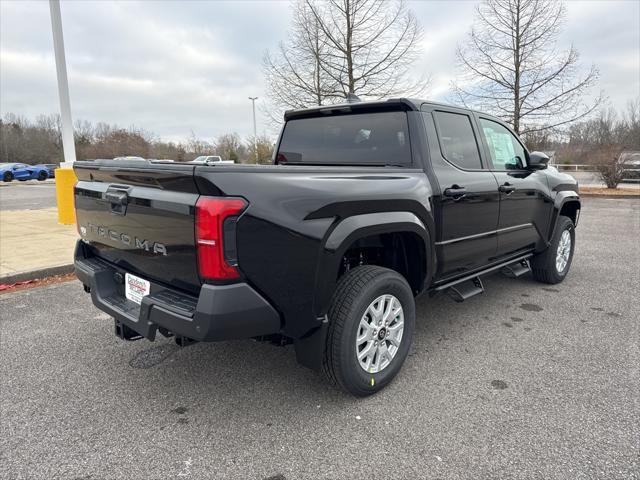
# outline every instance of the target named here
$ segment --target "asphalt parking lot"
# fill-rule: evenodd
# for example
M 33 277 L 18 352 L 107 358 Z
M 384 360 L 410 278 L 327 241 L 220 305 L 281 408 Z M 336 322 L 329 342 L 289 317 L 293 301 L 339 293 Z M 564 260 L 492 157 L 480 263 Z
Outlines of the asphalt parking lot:
M 15 181 L 8 183 L 0 182 L 0 210 L 14 210 L 37 209 L 56 207 L 55 179 L 50 179 L 43 182 L 35 180 L 31 180 L 23 182 Z
M 248 341 L 194 345 L 181 350 L 170 341 L 125 343 L 114 338 L 111 319 L 94 308 L 78 281 L 0 295 L 1 478 L 140 479 L 188 478 L 289 479 L 498 479 L 640 479 L 640 326 L 640 258 L 637 251 L 640 234 L 640 200 L 585 200 L 577 237 L 577 249 L 571 273 L 561 286 L 537 284 L 529 277 L 513 280 L 497 275 L 486 279 L 486 293 L 459 305 L 443 296 L 419 299 L 417 329 L 412 352 L 396 381 L 378 395 L 359 400 L 330 389 L 315 373 L 297 365 L 292 347 L 280 348 Z

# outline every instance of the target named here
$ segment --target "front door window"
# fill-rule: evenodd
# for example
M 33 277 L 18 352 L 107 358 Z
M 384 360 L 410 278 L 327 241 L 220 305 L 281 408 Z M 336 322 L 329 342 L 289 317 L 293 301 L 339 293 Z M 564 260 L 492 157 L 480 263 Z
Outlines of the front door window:
M 488 147 L 491 160 L 495 170 L 521 170 L 526 168 L 526 156 L 525 149 L 510 131 L 502 125 L 496 122 L 485 119 L 480 119 L 480 123 L 485 140 Z

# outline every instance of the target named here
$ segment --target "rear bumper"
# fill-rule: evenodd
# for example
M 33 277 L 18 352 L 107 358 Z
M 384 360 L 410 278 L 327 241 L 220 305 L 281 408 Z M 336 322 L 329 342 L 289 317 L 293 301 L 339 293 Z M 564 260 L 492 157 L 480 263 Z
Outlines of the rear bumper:
M 158 328 L 162 328 L 176 335 L 199 341 L 214 341 L 252 337 L 277 333 L 280 329 L 280 317 L 276 310 L 248 284 L 240 283 L 229 285 L 203 285 L 198 298 L 151 281 L 150 295 L 143 297 L 140 305 L 125 298 L 123 278 L 126 272 L 96 257 L 87 257 L 81 239 L 76 245 L 74 262 L 76 275 L 84 285 L 90 287 L 92 301 L 96 307 L 114 317 L 117 322 L 128 327 L 149 340 L 154 340 Z

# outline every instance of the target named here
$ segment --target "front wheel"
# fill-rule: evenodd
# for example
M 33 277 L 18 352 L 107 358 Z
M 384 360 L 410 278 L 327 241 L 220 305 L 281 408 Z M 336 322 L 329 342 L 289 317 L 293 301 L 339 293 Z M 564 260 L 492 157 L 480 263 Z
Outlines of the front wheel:
M 559 216 L 556 228 L 548 248 L 543 252 L 534 257 L 532 261 L 532 270 L 534 278 L 542 283 L 555 284 L 562 282 L 566 276 L 570 268 L 575 248 L 575 227 L 572 220 L 568 217 L 564 216 Z
M 5 172 L 3 176 L 3 181 L 6 182 L 10 182 L 13 180 L 13 176 L 11 172 Z
M 391 382 L 401 368 L 408 354 L 415 327 L 415 304 L 411 289 L 404 277 L 392 270 L 376 266 L 361 266 L 349 271 L 339 280 L 329 312 L 329 328 L 323 362 L 323 374 L 332 383 L 355 396 L 366 396 L 377 392 Z

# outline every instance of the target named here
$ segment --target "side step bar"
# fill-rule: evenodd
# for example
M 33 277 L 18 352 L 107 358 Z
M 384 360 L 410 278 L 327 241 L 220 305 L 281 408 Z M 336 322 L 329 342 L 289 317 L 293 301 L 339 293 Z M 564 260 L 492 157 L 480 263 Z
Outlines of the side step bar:
M 506 276 L 512 278 L 517 278 L 522 276 L 531 271 L 531 268 L 528 259 L 525 259 L 519 262 L 513 263 L 502 268 L 501 272 Z
M 484 292 L 484 288 L 480 277 L 476 277 L 473 279 L 465 282 L 459 283 L 447 289 L 447 294 L 455 301 L 460 303 L 467 299 Z
M 444 291 L 457 302 L 461 302 L 485 291 L 480 276 L 499 270 L 506 275 L 512 278 L 517 278 L 529 272 L 530 268 L 529 259 L 533 254 L 527 254 L 490 267 L 486 269 L 449 282 L 436 287 L 432 292 L 437 292 Z

